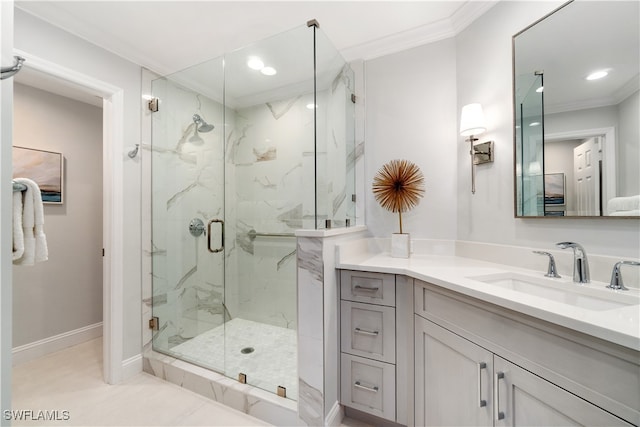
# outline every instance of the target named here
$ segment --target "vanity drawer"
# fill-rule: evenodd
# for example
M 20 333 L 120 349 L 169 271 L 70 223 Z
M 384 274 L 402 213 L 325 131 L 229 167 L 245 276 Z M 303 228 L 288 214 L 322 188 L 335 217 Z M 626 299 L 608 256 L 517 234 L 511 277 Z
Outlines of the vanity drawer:
M 341 354 L 341 404 L 387 419 L 395 421 L 395 366 L 385 363 L 346 354 Z
M 395 364 L 395 308 L 384 306 L 346 301 L 341 301 L 341 349 L 344 352 Z
M 382 273 L 375 273 L 345 270 L 341 270 L 341 299 L 369 303 L 391 306 L 395 306 L 395 275 Z

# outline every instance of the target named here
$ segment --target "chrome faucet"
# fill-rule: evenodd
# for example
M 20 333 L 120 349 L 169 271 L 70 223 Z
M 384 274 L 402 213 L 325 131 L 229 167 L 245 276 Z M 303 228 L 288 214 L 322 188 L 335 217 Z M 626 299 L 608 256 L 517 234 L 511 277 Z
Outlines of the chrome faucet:
M 572 242 L 561 242 L 556 244 L 556 246 L 562 249 L 573 248 L 574 253 L 573 274 L 573 281 L 577 283 L 589 283 L 590 279 L 589 269 L 587 257 L 586 253 L 584 249 L 580 244 Z
M 551 253 L 542 251 L 533 251 L 533 253 L 541 255 L 545 255 L 549 257 L 548 269 L 546 274 L 544 275 L 547 277 L 560 278 L 561 276 L 557 273 L 557 269 L 554 257 Z
M 640 262 L 630 261 L 620 261 L 615 264 L 612 272 L 610 284 L 606 287 L 615 290 L 629 290 L 624 285 L 621 273 L 620 268 L 622 264 L 640 266 Z

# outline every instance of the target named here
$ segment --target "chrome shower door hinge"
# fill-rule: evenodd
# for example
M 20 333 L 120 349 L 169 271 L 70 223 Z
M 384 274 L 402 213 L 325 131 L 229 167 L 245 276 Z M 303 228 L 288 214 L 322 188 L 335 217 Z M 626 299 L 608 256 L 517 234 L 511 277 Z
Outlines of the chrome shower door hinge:
M 153 318 L 149 319 L 149 329 L 156 330 L 160 329 L 159 328 L 159 318 L 157 317 L 151 317 Z
M 148 101 L 148 107 L 151 112 L 157 112 L 159 108 L 159 99 L 157 98 L 152 98 L 152 99 Z
M 351 94 L 351 102 L 355 104 L 356 102 L 356 96 L 355 94 Z

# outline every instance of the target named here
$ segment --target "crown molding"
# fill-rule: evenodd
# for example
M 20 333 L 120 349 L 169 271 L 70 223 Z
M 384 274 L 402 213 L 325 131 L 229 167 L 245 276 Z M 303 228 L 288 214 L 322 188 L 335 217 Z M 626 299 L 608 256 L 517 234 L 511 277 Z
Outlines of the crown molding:
M 474 1 L 472 0 L 467 2 L 454 13 L 451 17 L 451 24 L 456 34 L 461 32 L 482 15 L 498 3 L 500 0 L 479 1 Z
M 351 61 L 358 59 L 368 60 L 427 44 L 455 36 L 483 14 L 497 4 L 499 0 L 489 1 L 467 1 L 449 18 L 384 37 L 368 42 L 342 49 L 341 52 L 346 61 Z
M 369 60 L 386 55 L 394 53 L 455 36 L 455 33 L 449 19 L 439 21 L 418 27 L 347 48 L 340 51 L 347 62 L 358 59 Z

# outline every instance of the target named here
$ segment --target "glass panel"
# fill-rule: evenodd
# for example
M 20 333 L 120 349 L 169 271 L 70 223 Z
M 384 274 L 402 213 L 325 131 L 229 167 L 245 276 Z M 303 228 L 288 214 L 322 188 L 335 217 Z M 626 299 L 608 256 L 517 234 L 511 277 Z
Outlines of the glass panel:
M 159 110 L 152 114 L 152 135 L 151 152 L 152 174 L 152 223 L 153 315 L 159 318 L 159 331 L 154 334 L 153 349 L 219 371 L 223 372 L 223 324 L 225 319 L 224 296 L 224 252 L 210 252 L 208 244 L 207 225 L 211 222 L 211 249 L 221 245 L 221 222 L 224 218 L 224 135 L 222 97 L 222 59 L 220 58 L 151 82 L 153 96 L 159 99 Z
M 539 74 L 527 74 L 529 75 L 518 76 L 515 96 L 516 104 L 516 193 L 519 197 L 516 198 L 517 216 L 544 216 L 544 141 L 543 134 L 544 130 L 543 113 L 543 76 Z
M 324 228 L 327 218 L 336 226 L 355 223 L 355 169 L 354 74 L 325 36 L 314 27 L 302 26 L 218 58 L 151 82 L 153 95 L 160 100 L 160 110 L 152 115 L 152 163 L 153 315 L 160 319 L 160 329 L 154 336 L 153 349 L 222 373 L 233 379 L 245 378 L 247 383 L 275 393 L 280 386 L 286 389 L 286 398 L 298 400 L 297 356 L 296 229 Z
M 314 133 L 313 30 L 303 26 L 228 54 L 225 58 L 225 129 L 227 145 L 226 166 L 226 222 L 226 303 L 232 319 L 225 325 L 226 354 L 225 373 L 233 379 L 244 373 L 248 383 L 272 392 L 279 386 L 285 387 L 288 398 L 297 400 L 297 367 L 296 240 L 293 233 L 297 228 L 314 228 Z
M 317 202 L 317 217 L 316 228 L 325 228 L 326 219 L 331 220 L 332 227 L 344 227 L 348 220 L 351 225 L 355 225 L 355 202 L 352 197 L 355 193 L 355 103 L 351 100 L 354 93 L 354 73 L 321 29 L 315 28 L 315 35 L 317 108 L 316 112 L 317 162 L 318 168 L 316 184 Z

